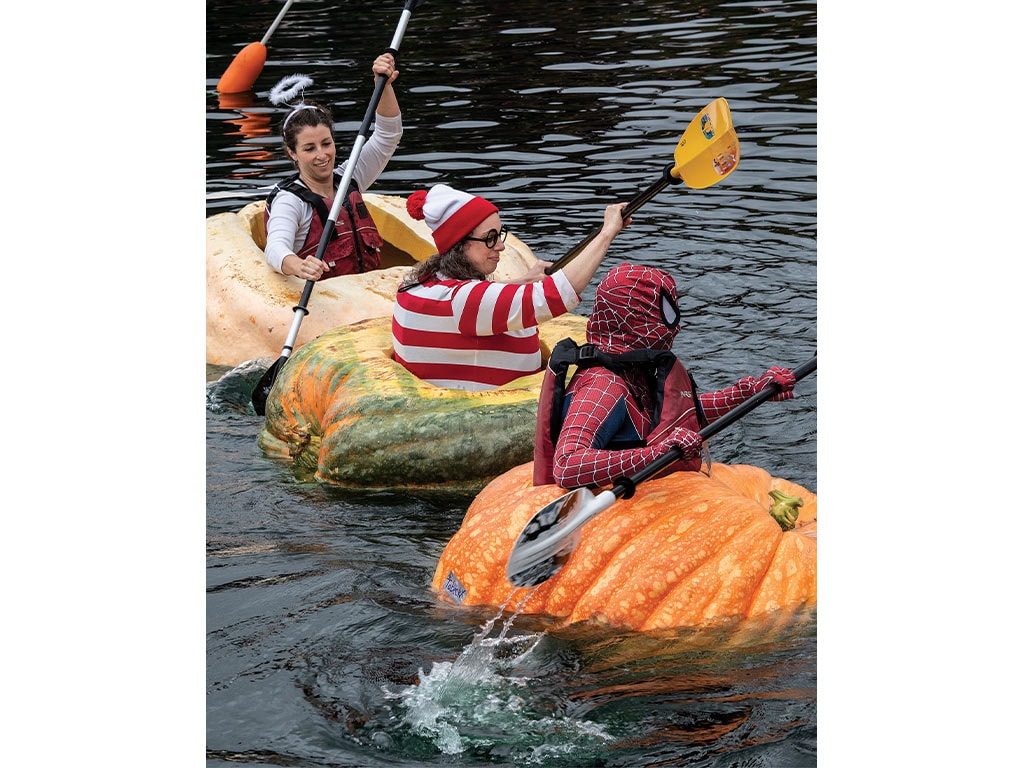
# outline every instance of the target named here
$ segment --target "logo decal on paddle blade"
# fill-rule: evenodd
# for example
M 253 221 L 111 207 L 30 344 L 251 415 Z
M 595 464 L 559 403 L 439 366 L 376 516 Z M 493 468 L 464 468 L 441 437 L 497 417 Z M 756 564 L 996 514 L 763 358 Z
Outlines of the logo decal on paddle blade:
M 711 140 L 714 136 L 714 129 L 710 114 L 705 114 L 701 116 L 701 130 L 706 139 Z
M 713 162 L 713 166 L 716 172 L 721 175 L 726 175 L 732 171 L 738 163 L 738 157 L 739 153 L 738 142 L 733 142 L 726 150 L 714 158 Z

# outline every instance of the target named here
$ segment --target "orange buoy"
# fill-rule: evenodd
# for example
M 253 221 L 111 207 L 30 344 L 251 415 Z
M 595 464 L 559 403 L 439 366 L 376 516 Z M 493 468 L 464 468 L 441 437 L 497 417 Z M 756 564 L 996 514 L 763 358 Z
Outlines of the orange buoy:
M 222 93 L 238 93 L 250 90 L 261 72 L 265 63 L 267 55 L 266 44 L 295 0 L 287 0 L 270 27 L 260 42 L 251 43 L 240 51 L 219 80 L 217 86 L 217 92 Z
M 238 93 L 250 90 L 261 72 L 265 63 L 267 55 L 267 47 L 261 42 L 253 42 L 243 48 L 236 56 L 218 82 L 216 90 L 220 93 Z

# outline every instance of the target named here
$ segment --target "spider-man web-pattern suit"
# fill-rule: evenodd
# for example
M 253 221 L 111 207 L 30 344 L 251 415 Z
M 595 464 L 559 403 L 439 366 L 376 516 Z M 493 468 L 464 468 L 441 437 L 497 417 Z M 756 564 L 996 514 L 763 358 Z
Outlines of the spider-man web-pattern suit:
M 581 369 L 572 378 L 566 390 L 567 409 L 553 457 L 554 480 L 564 488 L 607 485 L 636 472 L 678 445 L 692 468 L 700 467 L 701 438 L 695 430 L 697 418 L 687 419 L 689 426 L 676 426 L 653 434 L 655 401 L 648 374 L 639 369 L 612 372 L 604 367 Z M 603 351 L 615 354 L 643 348 L 671 350 L 679 325 L 676 283 L 668 273 L 654 268 L 625 264 L 614 267 L 599 285 L 587 327 L 587 341 Z M 706 418 L 709 424 L 776 380 L 784 389 L 771 400 L 791 399 L 795 378 L 790 370 L 774 366 L 759 377 L 747 376 L 728 388 L 698 395 Z

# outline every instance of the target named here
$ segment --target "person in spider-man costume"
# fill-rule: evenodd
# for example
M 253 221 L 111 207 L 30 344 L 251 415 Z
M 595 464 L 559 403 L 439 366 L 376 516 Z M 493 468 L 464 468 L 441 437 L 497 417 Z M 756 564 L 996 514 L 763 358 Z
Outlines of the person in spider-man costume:
M 702 441 L 697 431 L 776 381 L 783 389 L 769 399 L 776 401 L 792 399 L 796 378 L 790 369 L 773 366 L 758 377 L 746 376 L 727 389 L 696 395 L 693 379 L 673 354 L 667 376 L 655 377 L 650 366 L 580 367 L 565 388 L 562 423 L 556 441 L 541 438 L 549 434 L 551 419 L 551 368 L 547 369 L 539 407 L 534 467 L 534 484 L 556 483 L 565 488 L 607 485 L 635 473 L 678 445 L 683 457 L 666 471 L 701 469 Z M 614 267 L 599 285 L 586 331 L 587 342 L 601 352 L 614 355 L 644 349 L 670 352 L 679 327 L 676 283 L 669 274 L 656 268 L 624 264 Z

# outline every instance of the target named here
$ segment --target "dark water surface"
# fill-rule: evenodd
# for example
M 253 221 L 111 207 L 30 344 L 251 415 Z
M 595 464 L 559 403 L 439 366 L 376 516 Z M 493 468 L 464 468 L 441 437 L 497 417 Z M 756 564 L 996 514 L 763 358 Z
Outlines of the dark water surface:
M 459 612 L 437 601 L 428 587 L 438 558 L 472 497 L 391 493 L 357 494 L 300 482 L 256 448 L 259 418 L 231 407 L 233 392 L 213 389 L 206 413 L 207 506 L 206 741 L 207 765 L 254 764 L 318 766 L 814 766 L 817 761 L 817 617 L 811 610 L 783 624 L 746 623 L 703 633 L 680 631 L 647 636 L 585 627 L 553 634 L 537 618 L 495 622 L 494 611 Z M 373 192 L 402 195 L 440 181 L 484 195 L 502 208 L 504 221 L 543 258 L 557 259 L 599 224 L 604 204 L 628 200 L 658 179 L 694 114 L 720 95 L 729 101 L 741 145 L 740 168 L 722 183 L 703 191 L 671 186 L 646 205 L 615 244 L 606 265 L 628 260 L 668 269 L 680 285 L 684 322 L 675 348 L 704 388 L 718 387 L 777 363 L 794 367 L 815 354 L 817 345 L 816 80 L 817 9 L 815 3 L 527 2 L 427 3 L 414 13 L 401 46 L 397 87 L 405 125 L 403 142 Z M 239 47 L 262 37 L 281 4 L 249 1 L 207 3 L 206 215 L 264 198 L 270 186 L 292 170 L 275 135 L 283 112 L 266 98 L 279 78 L 301 72 L 315 79 L 306 96 L 335 104 L 340 158 L 347 156 L 373 87 L 368 64 L 390 43 L 402 4 L 297 1 L 271 39 L 267 64 L 252 93 L 240 100 L 217 96 L 214 85 Z M 798 400 L 757 409 L 711 444 L 715 460 L 753 464 L 817 490 L 816 376 L 800 383 Z M 219 382 L 226 369 L 208 366 L 207 382 Z M 591 288 L 578 312 L 590 310 Z

